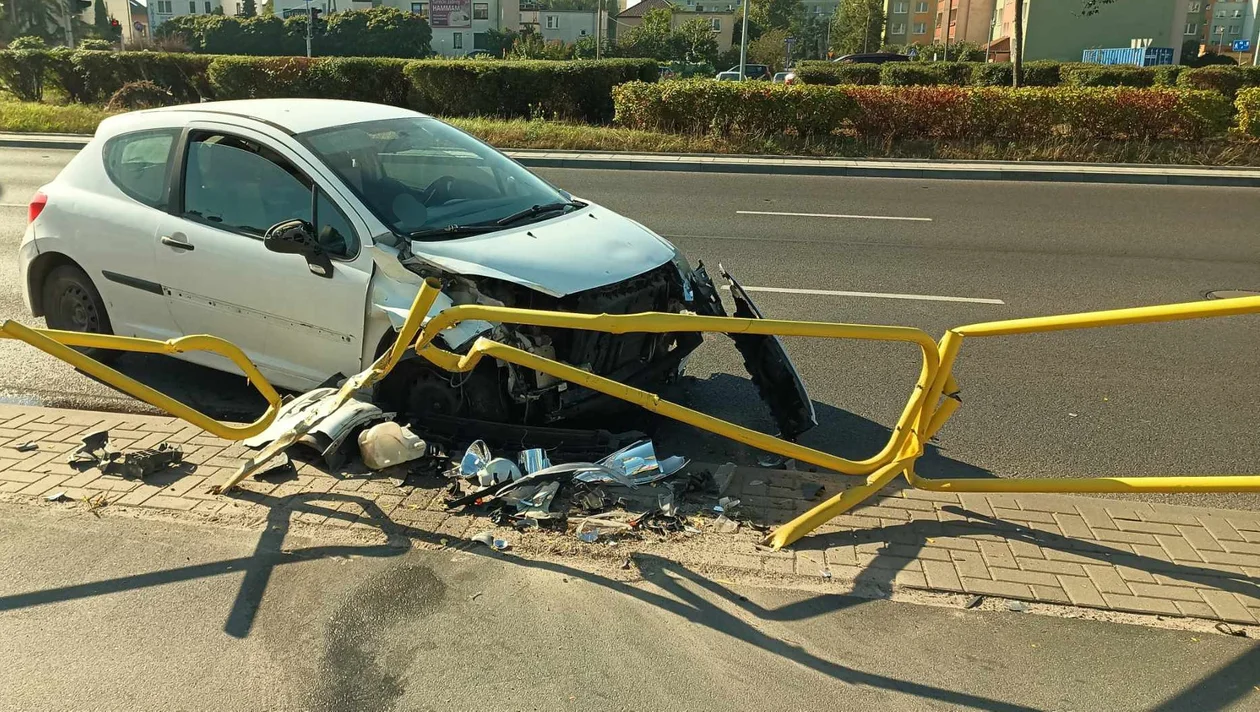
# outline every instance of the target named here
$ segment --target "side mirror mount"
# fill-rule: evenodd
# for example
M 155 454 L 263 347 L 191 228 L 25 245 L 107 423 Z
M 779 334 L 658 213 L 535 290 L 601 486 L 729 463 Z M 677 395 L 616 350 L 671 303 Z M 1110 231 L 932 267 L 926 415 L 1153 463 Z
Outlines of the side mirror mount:
M 310 271 L 317 276 L 331 279 L 333 275 L 332 261 L 316 239 L 313 226 L 308 222 L 297 219 L 278 223 L 267 230 L 263 238 L 264 245 L 267 250 L 281 254 L 296 254 L 305 257 Z

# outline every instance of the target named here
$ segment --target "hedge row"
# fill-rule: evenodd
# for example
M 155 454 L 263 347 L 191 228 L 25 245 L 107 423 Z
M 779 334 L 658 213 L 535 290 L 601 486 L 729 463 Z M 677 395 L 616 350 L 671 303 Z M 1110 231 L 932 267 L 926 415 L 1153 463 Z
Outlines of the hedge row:
M 654 59 L 495 62 L 333 57 L 310 58 L 55 50 L 0 50 L 0 87 L 22 101 L 40 101 L 46 84 L 55 87 L 75 102 L 94 103 L 103 101 L 128 82 L 146 80 L 170 92 L 178 101 L 282 97 L 318 97 L 386 103 L 449 116 L 557 117 L 605 124 L 613 118 L 612 86 L 629 80 L 654 81 L 660 72 Z
M 1256 138 L 1260 138 L 1260 88 L 1250 88 L 1239 91 L 1236 101 L 1237 119 L 1237 126 L 1240 133 Z
M 1146 68 L 1126 65 L 1104 65 L 1047 61 L 1033 61 L 1024 65 L 1024 86 L 1119 87 L 1180 87 L 1194 89 L 1213 89 L 1232 98 L 1239 88 L 1260 86 L 1260 68 L 1248 66 L 1213 66 L 1193 69 L 1177 65 Z M 818 61 L 805 61 L 798 64 L 796 73 L 806 84 L 837 85 L 844 84 L 906 86 L 941 85 L 1008 86 L 1012 84 L 1013 65 L 1007 63 L 928 62 L 903 62 L 874 65 L 847 64 Z
M 765 136 L 784 133 L 815 137 L 844 131 L 864 138 L 981 139 L 1034 139 L 1060 136 L 1112 139 L 1169 139 L 1194 140 L 1222 133 L 1228 128 L 1232 112 L 1231 102 L 1217 92 L 1117 87 L 1067 87 L 1014 89 L 993 87 L 918 86 L 913 87 L 776 85 L 695 81 L 652 84 L 636 82 L 619 85 L 613 90 L 617 122 L 631 128 L 702 134 Z

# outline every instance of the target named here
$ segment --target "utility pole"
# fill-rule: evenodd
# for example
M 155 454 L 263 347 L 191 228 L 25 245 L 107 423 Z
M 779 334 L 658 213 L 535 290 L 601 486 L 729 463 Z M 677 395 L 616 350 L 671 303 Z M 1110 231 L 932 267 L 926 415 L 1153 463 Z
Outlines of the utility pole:
M 311 3 L 311 0 L 305 0 L 308 17 L 308 24 L 306 32 L 306 57 L 308 58 L 312 57 L 312 43 L 313 21 L 313 11 Z
M 868 7 L 868 16 L 866 25 L 864 29 L 864 53 L 869 53 L 869 48 L 870 30 L 872 15 L 872 6 L 869 0 L 867 1 Z
M 949 58 L 948 54 L 950 41 L 950 23 L 952 10 L 950 6 L 953 0 L 944 0 L 945 6 L 945 19 L 943 31 L 944 37 L 944 61 L 948 62 Z
M 62 0 L 61 4 L 62 12 L 65 23 L 65 36 L 66 46 L 71 49 L 75 48 L 73 32 L 73 17 L 69 10 L 67 0 Z
M 603 24 L 602 20 L 603 0 L 597 0 L 595 23 L 596 50 L 595 57 L 597 60 L 601 58 L 602 48 L 602 36 Z
M 746 61 L 748 38 L 748 26 L 749 0 L 743 0 L 743 11 L 740 52 L 739 73 L 739 80 L 742 81 L 746 78 Z

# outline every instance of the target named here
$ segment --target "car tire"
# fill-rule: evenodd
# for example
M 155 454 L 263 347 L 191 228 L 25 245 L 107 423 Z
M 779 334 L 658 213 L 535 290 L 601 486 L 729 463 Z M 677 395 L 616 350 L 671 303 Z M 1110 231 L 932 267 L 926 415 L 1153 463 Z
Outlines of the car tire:
M 112 328 L 104 302 L 88 275 L 76 265 L 65 264 L 54 268 L 44 280 L 41 291 L 46 323 L 49 329 L 109 335 L 113 334 Z M 80 352 L 98 361 L 111 361 L 121 354 L 117 351 L 97 348 L 75 348 Z

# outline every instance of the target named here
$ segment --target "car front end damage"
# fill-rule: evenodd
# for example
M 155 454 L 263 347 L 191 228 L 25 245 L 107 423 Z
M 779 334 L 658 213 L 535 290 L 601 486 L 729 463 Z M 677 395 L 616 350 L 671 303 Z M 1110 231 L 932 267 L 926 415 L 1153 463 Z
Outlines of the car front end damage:
M 601 416 L 617 414 L 628 407 L 622 401 L 510 363 L 481 364 L 473 373 L 453 376 L 413 358 L 379 384 L 376 399 L 417 420 L 469 420 L 544 426 L 599 422 Z M 711 316 L 727 316 L 719 292 L 702 262 L 695 269 L 676 251 L 673 259 L 627 279 L 559 296 L 501 278 L 435 273 L 431 264 L 404 251 L 400 260 L 410 271 L 425 277 L 438 277 L 451 304 L 475 304 L 588 314 L 689 313 Z M 480 330 L 443 335 L 447 348 L 464 353 L 481 336 L 650 392 L 658 392 L 680 377 L 687 359 L 705 341 L 699 332 L 621 333 L 503 324 L 483 324 Z M 769 407 L 782 436 L 792 440 L 816 424 L 813 406 L 799 375 L 776 336 L 742 335 L 732 337 L 756 388 Z M 734 297 L 736 316 L 762 317 L 732 276 L 722 270 Z

